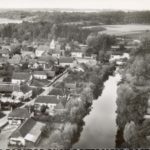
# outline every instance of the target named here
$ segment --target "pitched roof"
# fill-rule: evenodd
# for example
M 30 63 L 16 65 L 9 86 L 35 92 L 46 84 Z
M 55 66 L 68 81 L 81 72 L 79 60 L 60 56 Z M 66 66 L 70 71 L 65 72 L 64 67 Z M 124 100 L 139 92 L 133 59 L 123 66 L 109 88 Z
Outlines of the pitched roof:
M 33 127 L 27 134 L 25 137 L 25 140 L 30 141 L 34 143 L 36 142 L 41 134 L 41 130 L 45 125 L 45 124 L 41 122 L 37 122 L 36 120 L 36 123 Z
M 52 61 L 53 62 L 57 60 L 52 56 L 43 56 L 37 59 L 39 60 L 36 61 L 41 62 L 48 62 Z
M 19 90 L 19 86 L 14 84 L 8 83 L 0 83 L 0 92 L 13 92 L 15 90 Z
M 9 113 L 8 118 L 15 118 L 13 117 L 17 118 L 21 118 L 25 119 L 30 117 L 30 115 L 29 111 L 25 108 L 18 108 Z
M 65 83 L 65 87 L 68 88 L 72 89 L 76 89 L 76 83 Z
M 58 96 L 56 95 L 63 96 L 64 96 L 64 94 L 62 90 L 63 89 L 57 88 L 53 88 L 49 94 L 50 95 L 54 95 Z
M 46 75 L 46 72 L 44 71 L 34 71 L 34 73 L 32 74 L 37 75 Z
M 32 90 L 33 89 L 28 86 L 28 85 L 24 84 L 26 85 L 21 85 L 20 89 L 24 94 Z
M 27 133 L 31 130 L 36 123 L 36 121 L 31 118 L 28 119 L 18 128 L 9 136 L 12 137 L 16 138 L 22 136 L 20 137 L 25 137 Z
M 45 70 L 45 72 L 46 72 L 48 77 L 54 77 L 55 75 L 55 71 L 49 70 Z
M 57 96 L 52 95 L 50 96 L 41 96 L 37 97 L 37 100 L 36 98 L 35 103 L 50 103 L 57 104 L 58 102 Z
M 71 57 L 60 57 L 59 62 L 60 63 L 73 63 L 74 59 Z
M 12 78 L 12 79 L 23 80 L 29 80 L 30 76 L 31 76 L 30 73 L 26 72 L 14 72 Z
M 55 107 L 55 109 L 59 110 L 60 109 L 64 109 L 65 108 L 63 104 L 61 103 L 63 102 L 59 102 Z
M 39 48 L 38 46 L 37 51 L 49 51 L 50 47 L 49 49 L 49 46 L 43 45 L 39 45 Z

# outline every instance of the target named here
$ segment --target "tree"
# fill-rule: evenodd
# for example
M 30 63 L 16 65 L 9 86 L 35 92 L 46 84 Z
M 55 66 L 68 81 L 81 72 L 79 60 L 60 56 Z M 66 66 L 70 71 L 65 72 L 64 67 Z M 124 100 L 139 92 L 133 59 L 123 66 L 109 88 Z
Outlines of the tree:
M 134 122 L 132 121 L 128 122 L 125 126 L 124 131 L 124 139 L 126 142 L 131 144 L 131 142 L 137 135 L 136 131 L 137 133 L 136 128 L 136 126 Z

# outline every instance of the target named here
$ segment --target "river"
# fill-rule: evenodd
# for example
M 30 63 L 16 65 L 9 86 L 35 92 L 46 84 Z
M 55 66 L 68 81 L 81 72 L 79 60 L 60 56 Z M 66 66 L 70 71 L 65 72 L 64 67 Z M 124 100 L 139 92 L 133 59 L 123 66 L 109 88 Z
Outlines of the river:
M 82 132 L 78 142 L 73 145 L 73 148 L 115 148 L 116 142 L 115 144 L 117 130 L 116 119 L 116 114 L 115 112 L 117 108 L 116 104 L 117 92 L 117 84 L 121 79 L 120 75 L 116 71 L 114 76 L 109 76 L 109 78 L 104 84 L 104 88 L 102 93 L 98 100 L 95 100 L 92 105 L 92 109 L 89 115 L 84 118 L 85 125 Z

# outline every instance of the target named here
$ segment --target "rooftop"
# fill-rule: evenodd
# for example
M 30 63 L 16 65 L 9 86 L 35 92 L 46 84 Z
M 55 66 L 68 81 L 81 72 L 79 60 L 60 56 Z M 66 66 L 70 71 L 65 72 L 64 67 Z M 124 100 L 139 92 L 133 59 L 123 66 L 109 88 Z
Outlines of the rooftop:
M 18 128 L 9 136 L 14 138 L 23 137 L 26 139 L 26 140 L 34 142 L 38 139 L 39 135 L 40 132 L 41 134 L 41 130 L 45 125 L 44 123 L 38 122 L 34 120 L 31 118 L 28 119 Z M 32 135 L 32 137 L 32 138 L 28 138 L 31 137 L 31 136 L 28 135 Z
M 60 63 L 73 63 L 74 59 L 70 57 L 60 57 L 59 62 Z
M 17 85 L 15 85 L 10 83 L 6 83 L 2 82 L 4 83 L 0 83 L 0 90 L 1 94 L 3 92 L 13 92 L 15 90 L 19 90 L 19 86 Z
M 12 78 L 12 79 L 23 80 L 29 80 L 30 76 L 31 76 L 30 73 L 26 72 L 14 72 Z
M 39 48 L 38 46 L 37 51 L 49 51 L 50 50 L 49 46 L 43 45 L 39 45 Z
M 34 71 L 34 75 L 46 75 L 46 72 L 44 71 Z
M 18 108 L 9 113 L 8 118 L 15 118 L 13 117 L 18 118 L 23 118 L 23 119 L 31 117 L 30 116 L 30 115 L 29 111 L 25 108 Z
M 57 104 L 58 103 L 58 99 L 57 96 L 52 95 L 50 96 L 39 96 L 35 101 L 35 103 L 50 103 Z
M 49 94 L 50 95 L 54 95 L 58 96 L 56 95 L 63 96 L 64 96 L 64 94 L 62 90 L 63 89 L 57 88 L 53 88 Z

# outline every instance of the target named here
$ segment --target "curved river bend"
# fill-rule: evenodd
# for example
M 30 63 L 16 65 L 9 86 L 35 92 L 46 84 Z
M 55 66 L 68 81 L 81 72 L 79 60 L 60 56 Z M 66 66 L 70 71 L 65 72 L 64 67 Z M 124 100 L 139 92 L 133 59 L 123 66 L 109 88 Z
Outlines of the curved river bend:
M 115 75 L 113 76 L 109 76 L 109 79 L 104 83 L 104 87 L 103 91 L 101 95 L 97 100 L 93 102 L 92 109 L 89 115 L 84 118 L 85 125 L 81 134 L 79 141 L 73 145 L 73 148 L 115 148 L 116 142 L 115 144 L 116 138 L 117 129 L 116 120 L 116 112 L 115 112 L 117 108 L 116 104 L 117 92 L 117 84 L 121 79 L 119 73 L 115 72 Z

